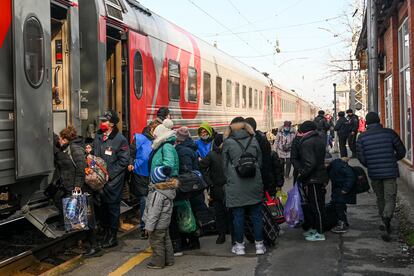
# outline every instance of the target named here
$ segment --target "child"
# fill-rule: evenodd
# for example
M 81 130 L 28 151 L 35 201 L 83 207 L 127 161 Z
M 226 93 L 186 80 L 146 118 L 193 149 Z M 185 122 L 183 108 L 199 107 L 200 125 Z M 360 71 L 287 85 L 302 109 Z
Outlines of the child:
M 167 166 L 162 166 L 154 169 L 150 176 L 151 182 L 145 208 L 143 219 L 145 223 L 145 230 L 148 234 L 149 238 L 149 242 L 153 252 L 151 261 L 147 265 L 148 268 L 155 269 L 161 269 L 167 266 L 172 266 L 174 263 L 174 256 L 173 249 L 169 234 L 169 226 L 171 219 L 173 207 L 173 201 L 176 195 L 176 189 L 178 186 L 178 180 L 169 177 L 172 171 L 172 168 Z
M 336 159 L 332 161 L 328 167 L 329 178 L 330 178 L 332 185 L 331 204 L 335 205 L 335 209 L 338 220 L 337 224 L 331 231 L 335 233 L 346 233 L 348 228 L 348 223 L 346 214 L 347 208 L 346 204 L 356 204 L 356 177 L 354 173 L 352 168 L 347 164 L 348 159 L 346 157 L 342 159 Z

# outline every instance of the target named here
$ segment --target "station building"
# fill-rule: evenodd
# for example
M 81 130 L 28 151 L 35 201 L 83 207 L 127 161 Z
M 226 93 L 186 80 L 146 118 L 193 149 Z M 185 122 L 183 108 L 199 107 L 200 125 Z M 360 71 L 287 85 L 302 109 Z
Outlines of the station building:
M 412 117 L 412 112 L 414 100 L 414 94 L 411 90 L 414 86 L 414 78 L 413 74 L 414 62 L 414 0 L 376 0 L 377 12 L 378 36 L 378 101 L 379 112 L 382 123 L 385 127 L 393 128 L 400 136 L 407 149 L 406 158 L 400 162 L 400 168 L 401 178 L 414 190 L 414 167 L 413 150 L 414 138 L 412 132 L 414 125 Z M 369 17 L 368 19 L 366 15 L 356 51 L 356 55 L 360 62 L 360 66 L 362 70 L 367 69 L 368 60 L 367 45 L 367 30 Z

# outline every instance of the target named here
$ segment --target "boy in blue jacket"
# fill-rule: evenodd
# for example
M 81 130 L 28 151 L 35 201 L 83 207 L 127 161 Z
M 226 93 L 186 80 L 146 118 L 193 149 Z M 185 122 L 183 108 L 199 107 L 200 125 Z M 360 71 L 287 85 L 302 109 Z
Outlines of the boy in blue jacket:
M 335 233 L 346 233 L 348 228 L 347 213 L 347 204 L 356 204 L 356 177 L 352 167 L 347 164 L 348 158 L 342 158 L 333 160 L 328 167 L 328 172 L 332 185 L 331 202 L 335 207 L 335 209 L 338 220 L 337 224 L 331 231 Z

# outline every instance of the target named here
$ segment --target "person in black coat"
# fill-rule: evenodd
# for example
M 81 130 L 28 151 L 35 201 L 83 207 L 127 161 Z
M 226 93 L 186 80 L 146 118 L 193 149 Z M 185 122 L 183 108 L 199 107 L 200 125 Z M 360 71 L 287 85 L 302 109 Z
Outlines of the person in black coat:
M 354 114 L 352 109 L 348 109 L 346 112 L 347 114 L 348 126 L 349 130 L 348 141 L 348 145 L 352 153 L 351 159 L 352 158 L 356 158 L 356 142 L 359 126 L 359 121 L 358 116 Z
M 314 118 L 314 121 L 316 125 L 317 131 L 324 135 L 325 139 L 327 134 L 327 133 L 330 129 L 330 126 L 328 122 L 325 117 L 325 112 L 322 110 L 321 109 L 318 113 L 317 117 Z
M 295 162 L 298 164 L 298 172 L 297 181 L 303 185 L 311 213 L 311 217 L 307 218 L 313 231 L 307 232 L 306 240 L 311 241 L 318 241 L 325 240 L 323 225 L 325 202 L 325 186 L 328 181 L 328 177 L 324 163 L 326 150 L 326 144 L 321 134 L 316 131 L 316 124 L 311 121 L 305 121 L 301 126 L 299 130 L 303 135 L 300 141 L 299 150 L 297 154 Z
M 348 164 L 345 157 L 344 159 L 336 159 L 331 162 L 328 167 L 328 171 L 329 177 L 331 181 L 332 186 L 331 197 L 331 203 L 335 206 L 336 214 L 338 219 L 337 226 L 330 230 L 335 233 L 346 233 L 348 228 L 348 222 L 346 214 L 347 212 L 347 208 L 346 204 L 356 204 L 356 178 L 355 174 L 353 170 Z
M 274 182 L 272 172 L 271 146 L 264 133 L 258 130 L 257 129 L 257 124 L 254 118 L 250 117 L 245 119 L 245 122 L 251 126 L 255 132 L 255 137 L 259 145 L 260 149 L 262 153 L 262 165 L 260 169 L 262 178 L 263 188 L 264 186 L 264 191 L 268 191 L 270 195 L 275 195 L 275 191 L 272 187 L 272 183 Z
M 283 187 L 285 178 L 284 177 L 284 169 L 282 163 L 279 158 L 277 152 L 273 151 L 271 153 L 271 170 L 272 178 L 271 185 L 264 190 L 268 191 L 270 195 L 274 196 L 279 189 L 280 191 L 282 187 Z
M 210 188 L 210 197 L 215 211 L 216 221 L 216 227 L 219 234 L 216 241 L 216 244 L 223 244 L 226 239 L 226 233 L 231 227 L 231 221 L 230 216 L 225 205 L 224 186 L 226 183 L 226 176 L 224 173 L 224 168 L 221 153 L 222 155 L 223 135 L 218 133 L 215 138 L 212 151 L 210 151 L 204 159 L 200 161 L 200 167 L 204 177 Z
M 117 113 L 113 111 L 107 111 L 103 116 L 99 118 L 101 122 L 100 129 L 97 133 L 93 143 L 92 151 L 95 156 L 100 157 L 106 162 L 108 173 L 107 177 L 108 181 L 103 188 L 102 199 L 102 221 L 105 231 L 105 235 L 102 247 L 105 248 L 113 247 L 117 245 L 117 235 L 120 212 L 120 205 L 125 176 L 126 170 L 129 164 L 130 153 L 128 140 L 119 132 L 116 125 L 119 121 Z
M 334 128 L 334 129 L 337 133 L 339 141 L 340 155 L 342 157 L 346 157 L 348 156 L 347 151 L 346 144 L 349 134 L 349 125 L 347 120 L 345 117 L 345 112 L 342 111 L 338 113 L 338 120 Z
M 368 175 L 371 180 L 371 186 L 376 194 L 378 211 L 384 223 L 387 233 L 381 237 L 386 241 L 390 240 L 389 235 L 391 231 L 391 221 L 395 209 L 397 192 L 397 178 L 400 176 L 397 162 L 405 157 L 406 153 L 406 149 L 397 133 L 393 129 L 385 128 L 380 124 L 380 119 L 377 113 L 373 112 L 369 112 L 366 117 L 367 130 L 359 136 L 357 143 L 357 156 L 361 164 L 367 167 Z

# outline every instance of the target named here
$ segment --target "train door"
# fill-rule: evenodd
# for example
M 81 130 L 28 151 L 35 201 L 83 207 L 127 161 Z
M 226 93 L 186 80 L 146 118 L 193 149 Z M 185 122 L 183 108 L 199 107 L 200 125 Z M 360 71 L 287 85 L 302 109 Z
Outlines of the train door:
M 128 106 L 129 99 L 127 91 L 128 91 L 127 80 L 128 73 L 126 63 L 127 65 L 126 48 L 126 40 L 124 39 L 122 31 L 108 26 L 107 29 L 106 50 L 107 48 L 106 57 L 106 80 L 105 78 L 106 86 L 106 90 L 105 109 L 110 109 L 117 112 L 120 120 L 117 127 L 127 138 L 129 134 L 128 111 L 129 111 Z
M 27 1 L 23 0 L 13 0 L 14 64 L 15 118 L 15 135 L 16 179 L 45 174 L 53 170 L 52 135 L 52 106 L 51 81 L 50 34 L 50 0 Z

